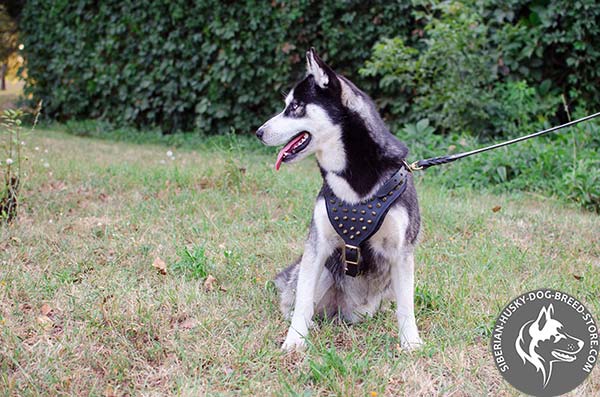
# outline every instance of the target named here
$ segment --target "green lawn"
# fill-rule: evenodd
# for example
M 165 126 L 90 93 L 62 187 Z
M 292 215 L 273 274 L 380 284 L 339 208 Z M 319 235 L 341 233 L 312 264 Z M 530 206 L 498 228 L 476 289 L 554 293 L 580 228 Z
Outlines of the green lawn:
M 26 183 L 19 221 L 0 230 L 0 394 L 7 395 L 290 395 L 388 396 L 399 395 L 518 395 L 501 377 L 494 366 L 488 346 L 491 327 L 501 308 L 520 293 L 544 286 L 575 294 L 600 320 L 600 217 L 538 196 L 523 194 L 496 196 L 474 192 L 444 190 L 425 172 L 417 180 L 425 229 L 417 253 L 417 321 L 427 345 L 413 354 L 400 351 L 394 313 L 390 306 L 366 322 L 354 326 L 322 321 L 312 333 L 309 351 L 287 355 L 278 351 L 289 325 L 278 312 L 277 294 L 269 281 L 279 269 L 300 255 L 320 177 L 313 160 L 274 172 L 275 149 L 268 155 L 252 139 L 220 138 L 187 149 L 147 144 L 119 143 L 70 135 L 54 130 L 39 130 L 26 141 L 32 172 Z M 570 395 L 592 396 L 600 394 L 600 368 L 596 368 L 586 382 Z M 166 275 L 152 265 L 158 256 L 166 265 Z M 205 284 L 205 273 L 217 279 Z

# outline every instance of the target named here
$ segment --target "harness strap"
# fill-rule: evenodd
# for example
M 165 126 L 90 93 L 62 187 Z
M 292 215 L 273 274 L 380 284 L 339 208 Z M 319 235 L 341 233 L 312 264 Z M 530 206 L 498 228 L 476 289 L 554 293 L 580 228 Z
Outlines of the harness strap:
M 379 230 L 384 219 L 392 204 L 400 197 L 407 187 L 407 177 L 411 169 L 406 164 L 384 183 L 372 197 L 353 204 L 344 201 L 336 196 L 330 186 L 326 182 L 323 191 L 329 220 L 337 234 L 342 238 L 345 244 L 342 253 L 342 257 L 345 263 L 346 274 L 353 277 L 361 273 L 361 248 L 364 242 Z

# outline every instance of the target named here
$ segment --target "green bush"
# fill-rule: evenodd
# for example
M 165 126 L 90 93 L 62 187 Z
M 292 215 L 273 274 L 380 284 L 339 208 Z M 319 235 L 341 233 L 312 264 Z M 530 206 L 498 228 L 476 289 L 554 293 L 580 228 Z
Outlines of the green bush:
M 516 0 L 500 4 L 486 0 L 471 1 L 445 1 L 417 2 L 413 12 L 419 27 L 412 37 L 400 36 L 382 39 L 374 46 L 373 55 L 361 72 L 365 76 L 380 78 L 380 87 L 386 95 L 377 99 L 393 121 L 403 123 L 428 118 L 440 132 L 465 131 L 484 136 L 502 135 L 510 136 L 519 131 L 536 129 L 557 115 L 564 121 L 568 116 L 562 112 L 561 97 L 573 108 L 597 108 L 600 104 L 600 96 L 597 87 L 600 80 L 600 72 L 596 65 L 600 62 L 600 25 L 582 21 L 580 13 L 600 23 L 600 9 L 587 0 L 569 2 L 573 7 L 566 6 L 564 2 L 550 1 L 548 7 Z
M 523 129 L 535 129 L 555 114 L 560 98 L 558 93 L 545 91 L 546 96 L 542 96 L 539 91 L 529 86 L 527 80 L 517 80 L 518 75 L 507 79 L 500 64 L 501 54 L 495 39 L 501 35 L 493 29 L 494 24 L 484 19 L 480 10 L 473 4 L 464 4 L 460 2 L 443 2 L 433 5 L 429 12 L 416 12 L 417 18 L 425 23 L 419 39 L 411 47 L 400 37 L 382 40 L 374 46 L 373 55 L 361 72 L 364 76 L 381 76 L 380 87 L 392 98 L 404 98 L 403 102 L 387 108 L 397 121 L 411 121 L 427 118 L 442 132 L 463 131 L 478 135 L 511 135 Z
M 198 129 L 208 133 L 224 133 L 234 130 L 248 131 L 255 128 L 281 106 L 280 92 L 289 89 L 289 85 L 304 72 L 304 51 L 312 45 L 340 71 L 354 76 L 370 54 L 371 46 L 382 36 L 407 35 L 411 26 L 410 5 L 403 2 L 369 1 L 319 2 L 315 0 L 225 2 L 213 0 L 164 0 L 134 1 L 108 0 L 99 2 L 90 0 L 29 0 L 25 6 L 20 26 L 24 43 L 28 78 L 27 91 L 35 97 L 44 99 L 46 114 L 59 121 L 94 118 L 106 120 L 122 126 L 158 127 L 167 132 Z M 377 97 L 378 91 L 373 79 L 363 79 L 358 82 Z

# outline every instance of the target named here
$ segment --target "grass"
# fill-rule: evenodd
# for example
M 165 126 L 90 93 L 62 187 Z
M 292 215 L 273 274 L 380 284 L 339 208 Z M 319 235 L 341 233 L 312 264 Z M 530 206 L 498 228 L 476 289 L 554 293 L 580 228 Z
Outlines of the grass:
M 32 172 L 26 183 L 19 222 L 0 229 L 0 395 L 318 395 L 362 396 L 389 395 L 518 395 L 495 370 L 488 346 L 492 322 L 509 300 L 525 291 L 541 287 L 558 288 L 579 297 L 600 320 L 600 217 L 538 196 L 519 194 L 495 196 L 464 190 L 445 190 L 425 173 L 417 180 L 425 229 L 417 253 L 417 321 L 427 346 L 414 353 L 401 352 L 392 308 L 387 307 L 371 320 L 352 326 L 324 320 L 313 332 L 307 353 L 286 355 L 278 350 L 289 324 L 278 312 L 277 293 L 269 282 L 275 273 L 301 253 L 313 202 L 321 180 L 313 160 L 273 171 L 274 151 L 268 154 L 249 138 L 222 137 L 183 147 L 110 141 L 68 135 L 58 129 L 37 131 L 25 144 L 30 150 Z M 570 395 L 599 395 L 600 371 L 597 367 L 587 381 Z M 164 275 L 153 265 L 158 257 L 164 262 Z M 217 279 L 206 284 L 205 274 Z

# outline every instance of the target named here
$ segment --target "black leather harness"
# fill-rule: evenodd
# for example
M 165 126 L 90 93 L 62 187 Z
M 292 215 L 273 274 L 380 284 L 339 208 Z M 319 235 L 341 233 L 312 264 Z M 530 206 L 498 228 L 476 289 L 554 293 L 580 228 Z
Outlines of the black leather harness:
M 355 204 L 350 204 L 337 197 L 329 185 L 325 182 L 324 193 L 328 217 L 334 229 L 344 241 L 345 245 L 342 251 L 346 274 L 353 277 L 361 273 L 361 248 L 364 242 L 379 230 L 387 213 L 394 202 L 400 197 L 407 187 L 407 177 L 410 172 L 409 166 L 404 165 L 389 179 L 384 183 L 374 195 Z

